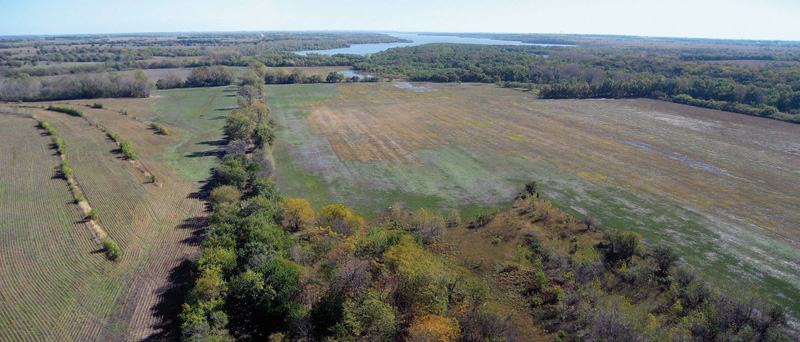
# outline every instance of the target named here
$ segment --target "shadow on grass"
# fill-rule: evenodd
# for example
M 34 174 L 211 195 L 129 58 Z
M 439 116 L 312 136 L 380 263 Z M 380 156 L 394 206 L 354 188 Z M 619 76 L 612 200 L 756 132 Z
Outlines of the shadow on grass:
M 186 157 L 191 158 L 196 158 L 214 156 L 221 158 L 224 154 L 224 150 L 222 150 L 216 149 L 218 150 L 213 150 L 196 152 L 186 155 Z
M 221 139 L 217 140 L 213 140 L 205 141 L 197 143 L 199 145 L 219 146 L 223 146 L 227 145 L 227 140 L 225 139 Z
M 192 272 L 193 264 L 191 260 L 184 259 L 180 264 L 170 270 L 168 280 L 168 284 L 156 290 L 159 300 L 151 309 L 153 316 L 159 318 L 159 322 L 151 327 L 157 331 L 141 341 L 179 341 L 181 336 L 180 327 L 181 323 L 179 318 L 182 308 L 182 304 L 188 290 L 188 286 L 192 279 Z

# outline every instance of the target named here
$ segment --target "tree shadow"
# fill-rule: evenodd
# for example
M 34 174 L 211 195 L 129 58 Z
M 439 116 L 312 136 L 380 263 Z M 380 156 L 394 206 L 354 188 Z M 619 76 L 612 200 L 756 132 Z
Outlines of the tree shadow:
M 197 143 L 199 145 L 221 146 L 225 146 L 228 143 L 226 139 L 220 139 L 218 140 L 213 140 L 205 141 Z
M 199 246 L 202 241 L 203 241 L 205 233 L 205 228 L 208 223 L 208 218 L 203 216 L 197 216 L 193 217 L 184 219 L 182 223 L 177 226 L 176 229 L 189 229 L 193 232 L 191 236 L 181 241 L 182 243 L 194 246 Z
M 198 191 L 190 193 L 187 197 L 188 198 L 198 199 L 203 200 L 207 198 L 214 186 L 213 182 L 211 177 L 207 178 L 209 179 L 198 181 L 198 183 L 203 184 L 198 190 Z M 206 203 L 206 211 L 209 211 L 209 205 L 210 204 Z
M 222 120 L 226 119 L 226 116 L 219 116 L 215 117 L 208 120 Z
M 220 158 L 224 155 L 224 150 L 217 149 L 213 150 L 212 150 L 196 152 L 186 155 L 186 157 L 191 158 L 199 158 L 203 157 L 216 156 Z
M 180 264 L 170 270 L 168 278 L 168 284 L 156 290 L 158 298 L 158 302 L 151 309 L 153 316 L 159 318 L 158 322 L 151 327 L 157 331 L 140 341 L 179 341 L 181 336 L 180 327 L 181 322 L 179 318 L 182 308 L 182 304 L 187 294 L 189 287 L 193 265 L 192 261 L 188 259 L 184 259 Z

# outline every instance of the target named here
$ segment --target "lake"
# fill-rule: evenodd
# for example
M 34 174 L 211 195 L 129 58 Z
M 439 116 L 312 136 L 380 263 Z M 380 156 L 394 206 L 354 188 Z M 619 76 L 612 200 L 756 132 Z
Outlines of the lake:
M 323 50 L 314 50 L 300 51 L 295 53 L 302 55 L 310 53 L 316 53 L 326 55 L 341 54 L 339 53 L 349 54 L 366 55 L 382 51 L 390 48 L 399 47 L 415 46 L 433 43 L 446 43 L 469 44 L 492 45 L 527 45 L 550 46 L 560 46 L 562 45 L 544 44 L 531 44 L 518 41 L 510 41 L 481 38 L 476 38 L 460 37 L 448 35 L 425 35 L 413 33 L 385 33 L 385 34 L 412 41 L 411 43 L 388 43 L 366 44 L 351 44 L 351 46 L 346 48 Z

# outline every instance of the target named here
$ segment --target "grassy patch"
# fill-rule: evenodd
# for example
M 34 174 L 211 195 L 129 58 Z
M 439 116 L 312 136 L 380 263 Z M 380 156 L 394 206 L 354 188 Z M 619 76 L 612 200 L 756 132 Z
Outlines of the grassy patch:
M 211 87 L 207 88 L 198 88 L 163 90 L 154 92 L 155 98 L 151 106 L 156 116 L 141 118 L 150 121 L 156 120 L 167 125 L 180 128 L 177 141 L 164 152 L 164 156 L 169 164 L 190 180 L 197 181 L 205 180 L 210 174 L 210 170 L 218 160 L 212 152 L 218 148 L 218 143 L 223 138 L 222 128 L 225 122 L 224 118 L 236 104 L 235 97 L 235 92 L 232 87 Z

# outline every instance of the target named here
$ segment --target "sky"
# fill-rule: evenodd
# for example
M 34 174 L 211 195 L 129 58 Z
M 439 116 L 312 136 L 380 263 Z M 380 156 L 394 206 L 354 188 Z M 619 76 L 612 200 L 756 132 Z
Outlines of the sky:
M 194 1 L 156 0 L 123 1 L 117 0 L 0 0 L 0 35 L 82 34 L 101 33 L 228 31 L 316 31 L 320 30 L 434 32 L 558 33 L 573 34 L 602 34 L 675 37 L 782 40 L 800 40 L 800 0 L 562 0 L 411 0 L 401 1 L 355 0 L 319 1 L 303 0 L 198 0 Z

